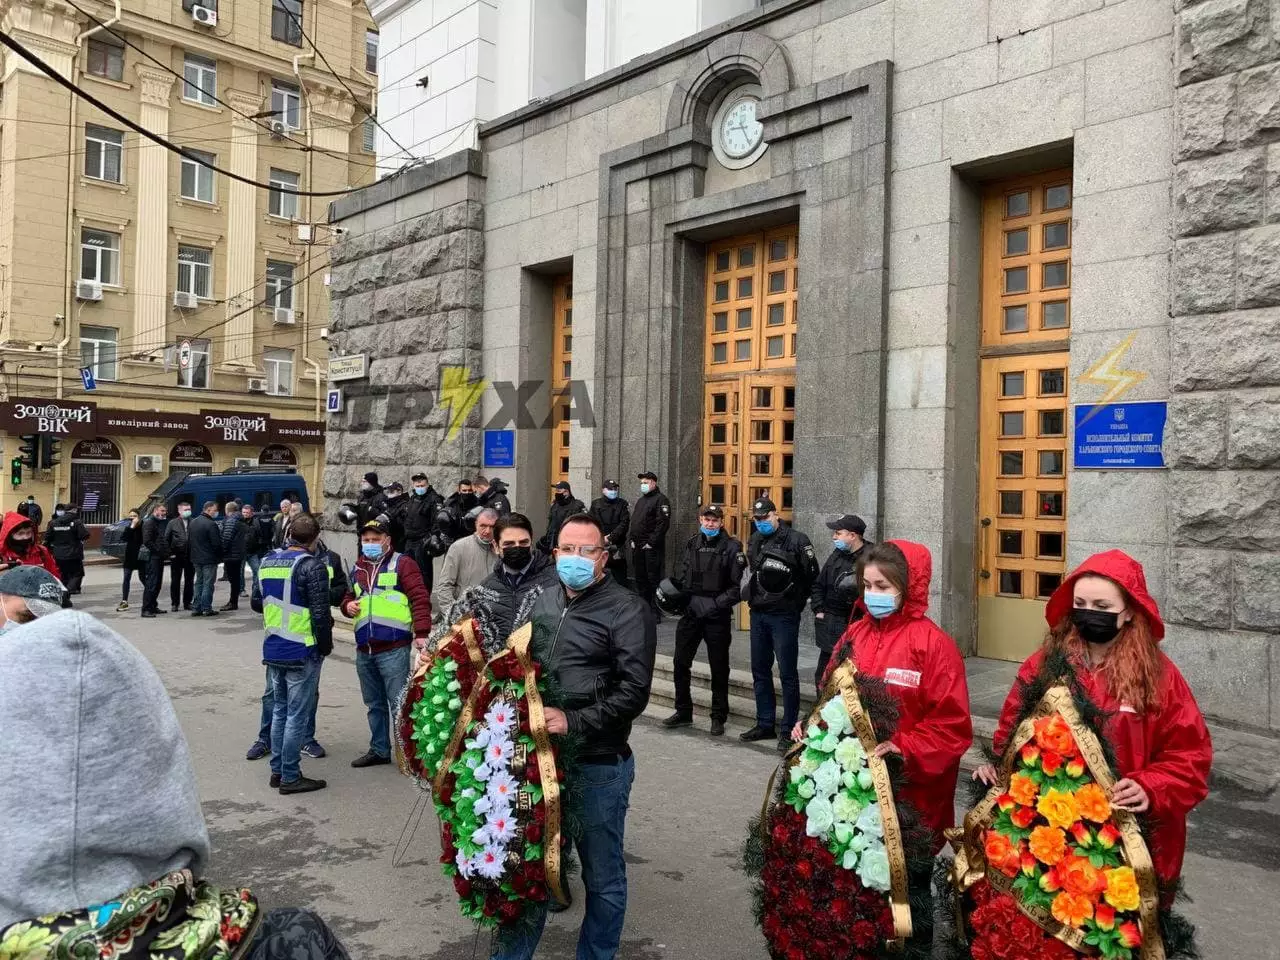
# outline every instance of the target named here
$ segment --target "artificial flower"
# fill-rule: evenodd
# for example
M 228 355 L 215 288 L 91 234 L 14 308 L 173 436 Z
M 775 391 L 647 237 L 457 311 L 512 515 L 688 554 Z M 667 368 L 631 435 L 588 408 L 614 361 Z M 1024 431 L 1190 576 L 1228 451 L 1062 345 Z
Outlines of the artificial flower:
M 503 861 L 505 852 L 495 845 L 487 845 L 473 860 L 473 868 L 475 873 L 486 879 L 495 880 L 501 877 L 504 871 Z
M 797 784 L 805 778 L 806 774 L 798 765 L 790 767 L 789 774 L 790 783 Z
M 832 830 L 832 834 L 836 842 L 842 846 L 846 846 L 852 838 L 854 833 L 854 829 L 853 824 L 844 820 L 837 819 Z
M 841 867 L 847 871 L 852 871 L 857 867 L 859 856 L 859 851 L 852 849 L 846 849 L 842 856 Z
M 887 852 L 883 847 L 865 849 L 860 855 L 857 867 L 858 876 L 865 887 L 883 892 L 890 890 L 891 883 L 889 861 Z
M 873 788 L 874 784 L 874 778 L 869 768 L 864 766 L 858 773 L 857 778 L 859 787 L 864 790 L 869 790 Z
M 496 803 L 504 803 L 508 805 L 514 803 L 519 790 L 519 786 L 513 777 L 505 772 L 496 772 L 489 778 L 487 785 L 487 796 Z
M 806 777 L 799 785 L 797 789 L 800 796 L 807 800 L 815 796 L 816 790 L 813 779 Z
M 1093 845 L 1094 837 L 1092 832 L 1087 825 L 1081 821 L 1076 823 L 1071 827 L 1070 831 L 1072 838 L 1078 847 L 1085 849 L 1089 848 Z
M 797 766 L 805 775 L 812 775 L 825 760 L 826 758 L 814 750 L 806 749 L 802 754 Z
M 1061 828 L 1040 826 L 1032 831 L 1029 842 L 1029 849 L 1036 859 L 1049 866 L 1054 866 L 1061 862 L 1066 854 L 1066 847 L 1065 836 Z
M 842 791 L 835 796 L 833 803 L 834 815 L 838 821 L 855 821 L 867 804 L 852 794 L 846 791 Z
M 1044 750 L 1041 756 L 1041 768 L 1046 775 L 1051 777 L 1056 776 L 1063 766 L 1063 757 L 1055 751 Z
M 1126 947 L 1133 949 L 1139 947 L 1142 942 L 1142 937 L 1139 926 L 1136 922 L 1130 921 L 1120 925 L 1118 929 L 1121 944 Z
M 492 739 L 485 751 L 485 761 L 491 768 L 500 768 L 510 762 L 514 753 L 514 745 L 508 737 Z
M 1035 742 L 1044 750 L 1052 751 L 1066 757 L 1075 756 L 1078 752 L 1069 726 L 1063 717 L 1057 714 L 1037 720 L 1034 725 L 1035 730 L 1034 734 Z
M 1037 817 L 1037 813 L 1033 807 L 1017 807 L 1010 812 L 1010 819 L 1013 824 L 1020 829 L 1025 830 L 1031 827 Z
M 485 715 L 485 722 L 491 729 L 500 730 L 505 733 L 514 722 L 517 712 L 508 701 L 499 699 L 493 703 Z
M 1084 775 L 1087 768 L 1085 762 L 1082 757 L 1077 756 L 1068 760 L 1066 766 L 1066 771 L 1069 776 L 1074 779 L 1078 779 Z
M 1020 854 L 1020 862 L 1021 872 L 1027 876 L 1036 876 L 1039 869 L 1037 857 L 1029 851 Z
M 1058 894 L 1054 899 L 1051 910 L 1053 917 L 1065 925 L 1074 928 L 1080 928 L 1093 914 L 1093 903 L 1088 897 L 1069 893 L 1064 891 Z
M 1085 858 L 1071 855 L 1062 864 L 1059 870 L 1064 889 L 1069 893 L 1086 896 L 1093 900 L 1107 888 L 1107 880 L 1101 871 Z
M 1036 810 L 1053 826 L 1068 830 L 1079 818 L 1079 810 L 1073 795 L 1069 793 L 1051 789 L 1037 800 Z
M 1008 795 L 1018 804 L 1029 807 L 1035 805 L 1039 790 L 1038 784 L 1023 772 L 1012 775 L 1009 786 Z
M 504 844 L 509 842 L 514 838 L 516 830 L 516 823 L 509 811 L 498 810 L 490 814 L 486 822 L 486 830 L 491 841 L 495 844 Z
M 855 770 L 866 763 L 866 753 L 861 742 L 856 736 L 848 736 L 841 741 L 835 752 L 835 759 L 841 766 L 848 770 Z
M 1095 783 L 1088 783 L 1078 789 L 1075 793 L 1075 798 L 1081 817 L 1099 824 L 1105 823 L 1111 817 L 1111 805 L 1105 792 Z
M 1020 865 L 1020 858 L 1018 852 L 1009 839 L 1003 834 L 994 830 L 987 830 L 984 836 L 984 850 L 988 863 L 1007 873 L 1006 867 L 1012 857 L 1015 864 Z
M 1118 910 L 1131 911 L 1138 909 L 1140 902 L 1140 894 L 1135 874 L 1132 868 L 1127 866 L 1122 866 L 1106 872 L 1106 887 L 1105 898 L 1106 902 Z
M 461 876 L 469 879 L 473 874 L 471 859 L 459 849 L 455 856 L 455 863 Z
M 830 801 L 824 797 L 816 796 L 807 803 L 805 810 L 806 818 L 806 831 L 808 836 L 817 838 L 826 836 L 833 826 L 835 818 L 833 807 Z
M 836 792 L 840 785 L 841 770 L 839 764 L 834 760 L 827 760 L 813 774 L 815 788 L 817 795 L 829 798 Z
M 1016 802 L 1012 796 L 1007 792 L 997 797 L 996 802 L 997 807 L 1002 811 L 1011 811 L 1017 806 Z
M 883 837 L 883 826 L 881 812 L 878 803 L 870 803 L 860 813 L 855 824 L 856 830 L 861 833 L 870 837 L 879 838 Z
M 1104 903 L 1100 903 L 1095 906 L 1094 921 L 1097 927 L 1105 931 L 1111 931 L 1115 925 L 1115 909 Z
M 1056 867 L 1041 874 L 1038 883 L 1039 888 L 1046 893 L 1055 893 L 1059 891 L 1063 888 L 1062 879 L 1059 871 Z
M 1039 758 L 1040 754 L 1040 748 L 1033 742 L 1029 742 L 1021 748 L 1020 757 L 1023 764 L 1029 766 L 1034 766 Z
M 1108 850 L 1113 849 L 1120 839 L 1120 831 L 1111 823 L 1106 823 L 1097 831 L 1096 838 L 1100 845 Z
M 842 697 L 833 697 L 821 710 L 820 715 L 827 725 L 828 733 L 839 736 L 852 731 L 851 720 Z
M 840 742 L 840 738 L 828 730 L 825 734 L 810 744 L 815 749 L 826 754 L 833 754 Z

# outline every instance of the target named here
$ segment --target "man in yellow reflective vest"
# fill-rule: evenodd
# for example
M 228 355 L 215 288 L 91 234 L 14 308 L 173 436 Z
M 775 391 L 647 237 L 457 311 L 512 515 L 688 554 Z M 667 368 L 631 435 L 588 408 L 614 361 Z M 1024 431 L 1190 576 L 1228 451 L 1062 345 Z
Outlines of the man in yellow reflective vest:
M 413 559 L 393 551 L 389 527 L 379 520 L 371 520 L 361 527 L 361 553 L 341 609 L 353 619 L 357 653 L 357 672 L 372 734 L 369 751 L 351 762 L 353 767 L 361 768 L 391 763 L 392 754 L 391 726 L 411 668 L 411 645 L 423 649 L 431 627 L 431 601 L 419 567 Z
M 300 767 L 301 752 L 316 693 L 322 660 L 333 651 L 328 572 L 324 563 L 314 555 L 319 536 L 319 524 L 309 516 L 299 516 L 291 527 L 291 540 L 285 549 L 274 551 L 264 557 L 259 570 L 264 626 L 263 657 L 273 701 L 270 785 L 286 795 L 324 789 L 326 781 L 303 776 Z

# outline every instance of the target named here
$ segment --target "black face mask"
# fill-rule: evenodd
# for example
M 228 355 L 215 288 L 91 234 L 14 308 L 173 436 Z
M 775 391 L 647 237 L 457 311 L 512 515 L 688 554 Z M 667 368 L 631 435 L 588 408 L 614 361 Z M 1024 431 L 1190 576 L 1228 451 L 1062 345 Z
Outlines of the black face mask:
M 555 495 L 555 500 L 560 503 L 568 502 L 569 498 L 569 494 L 565 492 L 557 492 Z
M 478 498 L 474 493 L 461 493 L 459 496 L 459 504 L 464 510 L 468 510 L 476 505 Z
M 1082 639 L 1089 643 L 1098 644 L 1107 644 L 1115 639 L 1120 629 L 1117 613 L 1079 608 L 1074 608 L 1071 612 L 1071 620 Z
M 502 549 L 502 560 L 507 567 L 513 570 L 521 570 L 530 563 L 532 555 L 532 549 L 528 546 L 509 546 Z

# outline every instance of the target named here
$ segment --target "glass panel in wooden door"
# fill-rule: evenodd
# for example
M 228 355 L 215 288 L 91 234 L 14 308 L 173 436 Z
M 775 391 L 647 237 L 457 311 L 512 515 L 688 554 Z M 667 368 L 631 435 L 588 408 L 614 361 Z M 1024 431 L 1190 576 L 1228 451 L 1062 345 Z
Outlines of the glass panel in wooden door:
M 553 285 L 553 317 L 552 368 L 550 382 L 552 410 L 552 452 L 550 470 L 550 484 L 568 480 L 570 443 L 570 411 L 569 386 L 572 376 L 572 325 L 573 309 L 572 276 L 564 276 L 556 279 Z

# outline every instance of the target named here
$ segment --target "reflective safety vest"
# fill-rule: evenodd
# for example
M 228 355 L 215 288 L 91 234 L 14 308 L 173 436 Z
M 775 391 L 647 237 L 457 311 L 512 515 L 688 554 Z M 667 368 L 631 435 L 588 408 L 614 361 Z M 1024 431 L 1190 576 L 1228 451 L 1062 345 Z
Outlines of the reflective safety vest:
M 357 646 L 364 647 L 372 643 L 386 644 L 412 640 L 414 633 L 412 612 L 408 595 L 398 589 L 398 567 L 402 555 L 393 553 L 385 568 L 378 566 L 371 589 L 367 592 L 353 576 L 353 591 L 359 607 L 353 624 Z
M 259 568 L 259 578 L 262 595 L 264 628 L 263 659 L 269 661 L 295 661 L 306 660 L 314 655 L 316 643 L 309 606 L 295 603 L 295 572 L 304 560 L 315 559 L 311 554 L 295 550 L 280 550 L 264 556 Z

